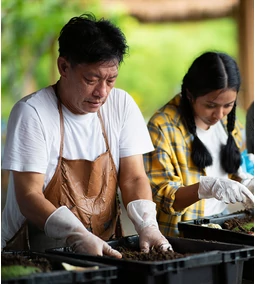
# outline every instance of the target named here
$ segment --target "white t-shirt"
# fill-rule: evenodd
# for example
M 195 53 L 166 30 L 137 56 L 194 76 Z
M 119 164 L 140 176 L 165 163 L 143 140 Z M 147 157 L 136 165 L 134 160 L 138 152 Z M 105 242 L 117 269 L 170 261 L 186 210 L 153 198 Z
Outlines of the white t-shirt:
M 44 190 L 54 174 L 58 160 L 60 148 L 60 118 L 57 106 L 57 99 L 52 87 L 50 86 L 21 99 L 13 108 L 8 123 L 6 143 L 4 153 L 2 168 L 22 172 L 26 171 L 37 172 L 45 174 Z M 139 154 L 143 154 L 154 150 L 144 119 L 138 107 L 131 96 L 124 91 L 119 89 L 113 88 L 105 103 L 100 109 L 110 148 L 115 164 L 117 172 L 119 168 L 119 159 L 125 157 Z M 64 142 L 63 157 L 71 160 L 76 159 L 85 159 L 93 161 L 101 154 L 106 151 L 106 145 L 102 133 L 101 125 L 97 113 L 90 113 L 83 115 L 75 115 L 62 105 L 64 120 Z M 25 220 L 19 209 L 14 192 L 12 173 L 10 173 L 10 180 L 7 195 L 6 204 L 2 214 L 2 246 L 4 245 L 3 240 L 7 241 L 15 234 Z
M 222 169 L 220 162 L 220 149 L 222 144 L 225 145 L 227 141 L 227 134 L 224 129 L 220 121 L 215 124 L 216 125 L 210 126 L 209 130 L 204 130 L 197 127 L 197 134 L 199 138 L 203 143 L 206 147 L 210 153 L 213 159 L 213 164 L 205 169 L 207 176 L 223 178 L 228 178 L 228 174 Z M 221 213 L 227 208 L 226 204 L 214 198 L 210 198 L 205 200 L 205 207 L 204 216 L 208 216 Z

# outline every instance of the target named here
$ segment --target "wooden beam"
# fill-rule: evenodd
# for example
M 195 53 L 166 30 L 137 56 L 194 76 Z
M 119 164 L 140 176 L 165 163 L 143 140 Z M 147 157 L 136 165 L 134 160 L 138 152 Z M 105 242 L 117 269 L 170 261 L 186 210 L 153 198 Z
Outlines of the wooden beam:
M 142 22 L 159 22 L 182 21 L 202 20 L 210 18 L 216 18 L 223 17 L 232 16 L 235 10 L 238 6 L 240 0 L 219 0 L 215 1 L 211 0 L 152 0 L 101 0 L 102 7 L 106 10 L 117 9 L 121 9 L 131 16 L 133 16 Z
M 240 0 L 240 7 L 237 16 L 238 30 L 239 40 L 238 38 L 239 46 L 239 64 L 241 72 L 242 80 L 242 84 L 239 98 L 238 99 L 238 104 L 243 108 L 244 108 L 246 111 L 254 99 L 254 0 Z

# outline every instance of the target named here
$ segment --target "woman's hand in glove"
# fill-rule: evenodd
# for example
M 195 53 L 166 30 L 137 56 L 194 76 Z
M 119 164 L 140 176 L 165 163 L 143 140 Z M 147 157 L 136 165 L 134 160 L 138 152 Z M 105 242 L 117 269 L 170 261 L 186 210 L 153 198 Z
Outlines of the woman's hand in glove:
M 58 239 L 63 239 L 66 241 L 67 245 L 72 247 L 75 252 L 81 252 L 90 254 L 95 255 L 103 255 L 112 256 L 118 258 L 122 257 L 121 253 L 113 249 L 104 241 L 95 235 L 88 231 L 80 221 L 66 206 L 62 206 L 55 210 L 48 218 L 45 224 L 44 229 L 46 235 L 53 238 Z
M 245 203 L 247 202 L 247 198 L 249 198 L 252 202 L 254 205 L 254 197 L 252 193 L 242 184 L 238 182 L 229 179 L 223 178 L 217 178 L 205 176 L 201 176 L 198 191 L 198 195 L 199 199 L 215 198 L 226 203 L 232 203 L 241 202 Z
M 237 173 L 237 177 L 241 179 L 241 184 L 245 185 L 254 195 L 254 176 L 251 174 L 243 171 L 241 167 L 240 167 Z
M 141 251 L 148 253 L 150 248 L 155 247 L 165 251 L 166 250 L 172 250 L 172 246 L 168 241 L 161 233 L 158 227 L 158 224 L 156 220 L 156 204 L 149 200 L 143 200 L 139 199 L 128 203 L 127 208 L 127 212 L 128 216 L 132 221 L 139 236 L 140 247 Z
M 253 178 L 248 178 L 241 181 L 242 184 L 247 187 L 252 194 L 254 194 L 254 178 L 252 177 Z M 254 208 L 254 201 L 249 198 L 248 197 L 245 203 L 244 201 L 244 205 L 245 209 L 249 209 Z
M 244 179 L 240 182 L 250 190 L 253 195 L 254 193 L 254 177 L 250 178 Z

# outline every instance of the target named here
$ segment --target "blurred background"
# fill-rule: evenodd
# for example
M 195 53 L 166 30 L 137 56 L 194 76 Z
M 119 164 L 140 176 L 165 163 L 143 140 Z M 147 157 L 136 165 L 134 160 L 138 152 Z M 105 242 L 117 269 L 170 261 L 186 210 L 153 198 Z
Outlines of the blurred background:
M 238 97 L 238 117 L 244 125 L 246 112 L 254 97 L 254 42 L 254 0 L 222 0 L 218 1 L 204 0 L 58 0 L 1 0 L 1 7 L 2 17 L 1 21 L 2 29 L 1 107 L 1 114 L 2 154 L 4 148 L 7 124 L 10 111 L 16 101 L 28 94 L 56 82 L 59 77 L 56 66 L 56 61 L 58 54 L 58 37 L 60 30 L 71 17 L 80 15 L 85 12 L 92 12 L 99 18 L 103 17 L 111 20 L 120 27 L 125 34 L 130 48 L 129 54 L 121 66 L 116 86 L 125 90 L 135 99 L 147 121 L 154 112 L 180 91 L 182 79 L 193 60 L 203 52 L 209 50 L 226 52 L 236 59 L 240 67 L 242 78 L 242 84 L 240 93 Z M 2 170 L 2 188 L 1 193 L 2 209 L 5 202 L 8 174 Z

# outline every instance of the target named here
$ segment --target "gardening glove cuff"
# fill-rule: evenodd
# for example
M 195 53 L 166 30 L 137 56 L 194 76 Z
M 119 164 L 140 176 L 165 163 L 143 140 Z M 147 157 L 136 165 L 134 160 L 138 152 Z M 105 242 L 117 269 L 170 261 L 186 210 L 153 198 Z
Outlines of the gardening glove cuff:
M 148 226 L 155 226 L 158 230 L 158 224 L 156 218 L 156 205 L 153 201 L 140 199 L 128 203 L 127 208 L 127 212 L 128 216 L 131 220 L 133 223 L 138 234 L 144 228 Z
M 62 239 L 66 240 L 73 232 L 80 231 L 80 232 L 84 231 L 85 235 L 88 232 L 84 226 L 78 218 L 65 206 L 61 206 L 52 213 L 48 218 L 45 223 L 44 230 L 46 235 L 53 238 L 58 239 Z
M 140 199 L 128 203 L 127 208 L 127 212 L 128 216 L 134 224 L 136 230 L 139 235 L 140 247 L 141 251 L 145 252 L 149 252 L 149 249 L 154 246 L 162 250 L 172 250 L 172 247 L 166 238 L 160 232 L 156 218 L 156 205 L 153 201 Z
M 78 218 L 65 206 L 62 206 L 57 209 L 50 215 L 46 221 L 44 228 L 45 234 L 50 237 L 57 239 L 64 239 L 68 246 L 71 246 L 74 252 L 83 252 L 95 255 L 107 255 L 119 258 L 123 257 L 118 251 L 114 250 L 104 241 L 87 230 Z

